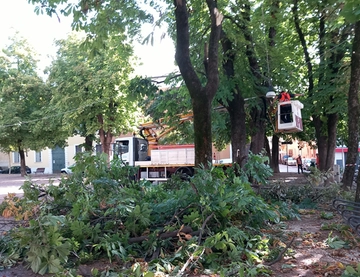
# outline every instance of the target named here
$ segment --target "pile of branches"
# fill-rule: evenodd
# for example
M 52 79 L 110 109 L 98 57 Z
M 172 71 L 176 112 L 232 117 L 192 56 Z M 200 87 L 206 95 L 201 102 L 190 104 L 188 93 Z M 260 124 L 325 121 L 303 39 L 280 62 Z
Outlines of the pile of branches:
M 34 272 L 43 273 L 61 273 L 67 266 L 107 257 L 111 263 L 116 262 L 122 269 L 133 270 L 137 268 L 143 272 L 160 270 L 160 268 L 167 273 L 181 273 L 191 269 L 232 270 L 238 267 L 257 267 L 270 251 L 255 251 L 259 248 L 264 249 L 264 234 L 260 231 L 278 221 L 281 215 L 281 206 L 273 206 L 254 193 L 249 180 L 250 174 L 235 175 L 233 171 L 213 168 L 209 170 L 198 169 L 196 175 L 189 180 L 185 181 L 175 177 L 166 183 L 154 185 L 146 181 L 134 181 L 131 177 L 136 169 L 122 166 L 115 159 L 109 168 L 106 157 L 87 155 L 79 159 L 72 175 L 62 179 L 58 186 L 46 186 L 47 197 L 39 197 L 39 192 L 43 193 L 45 188 L 28 181 L 23 185 L 24 195 L 21 204 L 24 212 L 30 217 L 29 225 L 18 228 L 10 234 L 12 243 L 16 243 L 22 258 L 28 263 Z M 134 266 L 141 261 L 147 265 Z M 247 168 L 252 172 L 249 164 Z

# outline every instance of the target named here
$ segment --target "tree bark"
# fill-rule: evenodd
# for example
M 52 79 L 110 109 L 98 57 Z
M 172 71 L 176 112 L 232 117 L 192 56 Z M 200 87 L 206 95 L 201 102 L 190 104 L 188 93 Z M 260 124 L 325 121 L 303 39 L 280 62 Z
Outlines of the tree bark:
M 348 151 L 345 170 L 343 176 L 343 188 L 350 188 L 352 184 L 354 176 L 355 170 L 355 165 L 357 161 L 358 156 L 359 132 L 359 117 L 360 113 L 359 108 L 359 98 L 360 76 L 360 21 L 358 21 L 355 26 L 355 34 L 353 42 L 351 62 L 351 70 L 350 85 L 348 95 Z M 356 202 L 360 202 L 360 188 L 359 184 L 357 184 L 355 200 Z
M 218 52 L 220 37 L 223 16 L 219 12 L 216 5 L 217 1 L 209 0 L 206 1 L 209 9 L 211 21 L 211 26 L 208 50 L 206 64 L 206 72 L 207 82 L 205 86 L 202 86 L 201 82 L 195 71 L 190 58 L 190 50 L 189 19 L 187 4 L 186 0 L 174 0 L 176 27 L 176 53 L 175 58 L 192 100 L 194 118 L 195 168 L 201 164 L 207 167 L 212 161 L 212 148 L 211 125 L 211 104 L 217 90 L 219 82 L 218 61 Z
M 251 72 L 254 77 L 255 82 L 254 86 L 255 90 L 259 88 L 263 82 L 263 78 L 258 61 L 254 48 L 254 43 L 251 31 L 248 26 L 251 20 L 250 13 L 250 4 L 243 4 L 243 10 L 242 14 L 244 21 L 242 28 L 243 33 L 246 41 L 246 54 Z M 258 104 L 252 108 L 250 113 L 252 121 L 252 129 L 251 138 L 250 149 L 252 153 L 256 154 L 260 153 L 264 146 L 264 136 L 266 129 L 266 103 L 260 98 Z M 261 98 L 263 95 L 259 94 Z
M 259 154 L 262 150 L 264 148 L 265 142 L 264 137 L 265 139 L 266 129 L 266 104 L 265 99 L 260 99 L 259 102 L 259 107 L 254 107 L 251 111 L 252 124 L 252 128 L 254 132 L 251 136 L 251 140 L 250 149 L 253 154 Z
M 26 174 L 26 168 L 25 153 L 23 149 L 19 146 L 18 152 L 19 152 L 20 158 L 20 162 L 21 170 L 20 168 L 21 175 L 23 178 Z
M 212 126 L 211 116 L 212 108 L 211 103 L 212 101 L 208 98 L 204 98 L 199 94 L 192 98 L 193 115 L 194 131 L 195 156 L 196 162 L 196 166 L 202 165 L 207 169 L 212 162 L 212 136 L 211 132 Z
M 273 170 L 274 173 L 278 173 L 280 172 L 279 167 L 279 142 L 280 142 L 279 138 L 280 137 L 275 134 L 273 134 L 272 141 L 271 158 L 270 162 L 270 166 Z
M 241 94 L 241 90 L 238 85 L 235 85 L 233 90 L 232 99 L 228 101 L 228 105 L 221 104 L 225 106 L 229 113 L 231 125 L 231 134 L 232 154 L 233 162 L 236 163 L 242 167 L 246 164 L 246 158 L 248 154 L 246 151 L 246 122 L 245 101 Z M 236 56 L 233 47 L 233 43 L 229 39 L 225 32 L 223 30 L 222 35 L 222 47 L 224 54 L 223 70 L 230 82 L 235 76 L 235 68 L 234 70 L 235 56 Z
M 232 153 L 233 161 L 242 167 L 245 165 L 248 154 L 246 147 L 247 134 L 246 133 L 246 123 L 245 102 L 243 98 L 238 90 L 233 94 L 233 100 L 228 103 L 229 104 L 228 109 L 230 117 L 231 125 L 231 135 Z
M 255 44 L 250 30 L 246 24 L 249 24 L 251 19 L 250 14 L 250 4 L 244 4 L 242 14 L 244 21 L 242 28 L 246 42 L 247 40 L 246 49 L 246 54 L 251 72 L 254 77 L 255 82 L 254 87 L 256 91 L 265 86 L 270 88 L 271 82 L 270 76 L 265 81 L 261 71 L 254 48 Z M 250 114 L 252 121 L 253 127 L 252 129 L 250 149 L 252 153 L 257 154 L 261 152 L 265 145 L 266 129 L 266 119 L 267 105 L 265 95 L 262 95 L 263 92 L 259 91 L 257 93 L 260 98 L 257 106 L 252 107 Z M 269 47 L 275 47 L 275 42 L 276 30 L 274 26 L 270 26 L 268 35 L 269 41 Z M 271 8 L 271 17 L 276 19 L 276 13 L 279 7 L 279 1 L 273 1 Z M 266 57 L 268 63 L 271 62 L 267 52 Z
M 105 131 L 103 127 L 102 126 L 99 130 L 99 136 L 102 148 L 102 152 L 108 155 L 108 161 L 110 161 L 110 155 L 109 157 L 110 152 L 110 148 L 113 137 L 113 135 L 111 131 Z M 98 115 L 97 118 L 98 118 L 98 122 L 103 126 L 103 119 L 102 115 Z
M 93 143 L 93 135 L 88 135 L 85 137 L 85 141 L 84 145 L 85 151 L 92 151 Z

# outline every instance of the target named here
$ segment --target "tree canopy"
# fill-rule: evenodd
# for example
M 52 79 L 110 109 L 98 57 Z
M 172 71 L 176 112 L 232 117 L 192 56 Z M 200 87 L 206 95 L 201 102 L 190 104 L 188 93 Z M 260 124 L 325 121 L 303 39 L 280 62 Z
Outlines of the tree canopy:
M 251 136 L 251 149 L 257 154 L 263 147 L 268 118 L 266 114 L 267 104 L 263 99 L 267 89 L 272 86 L 278 91 L 283 90 L 304 94 L 305 109 L 303 110 L 306 136 L 302 134 L 297 136 L 316 142 L 320 156 L 320 169 L 325 170 L 331 169 L 334 162 L 337 128 L 339 121 L 344 124 L 347 94 L 342 92 L 348 90 L 350 50 L 353 36 L 353 23 L 357 17 L 355 1 L 350 0 L 341 5 L 336 1 L 314 2 L 296 0 L 294 1 L 246 1 L 224 2 L 198 1 L 168 2 L 163 5 L 153 5 L 160 13 L 159 25 L 163 19 L 169 24 L 169 34 L 176 43 L 177 54 L 176 59 L 191 99 L 194 116 L 194 137 L 197 148 L 197 163 L 204 163 L 210 160 L 211 128 L 211 105 L 214 99 L 227 108 L 230 117 L 231 135 L 222 138 L 230 137 L 233 144 L 233 156 L 239 157 L 238 164 L 246 153 L 245 145 Z M 73 16 L 75 29 L 85 30 L 87 34 L 87 45 L 91 50 L 98 49 L 104 38 L 120 33 L 127 38 L 133 37 L 140 26 L 140 22 L 151 22 L 154 18 L 141 11 L 139 15 L 134 9 L 137 4 L 133 2 L 124 3 L 91 1 L 82 1 L 60 7 L 64 1 L 44 1 L 34 0 L 30 3 L 41 3 L 41 7 L 36 8 L 37 12 L 44 11 L 51 15 L 55 13 Z M 346 22 L 345 17 L 354 19 Z M 134 22 L 134 14 L 139 16 Z M 95 43 L 90 47 L 90 40 Z M 252 127 L 247 129 L 245 123 Z
M 107 47 L 99 52 L 96 56 L 90 58 L 90 50 L 81 47 L 82 40 L 71 35 L 67 40 L 57 41 L 58 50 L 57 57 L 49 68 L 49 77 L 48 82 L 54 95 L 50 108 L 61 112 L 60 119 L 63 125 L 68 131 L 69 136 L 79 134 L 89 138 L 90 149 L 95 135 L 99 135 L 103 153 L 109 154 L 109 149 L 113 136 L 132 131 L 139 116 L 139 110 L 134 95 L 128 91 L 130 75 L 133 71 L 133 52 L 131 46 L 126 44 L 119 44 L 119 37 L 113 37 L 104 42 Z
M 44 113 L 45 108 L 49 105 L 51 98 L 51 92 L 37 73 L 37 64 L 36 55 L 28 44 L 26 40 L 17 35 L 12 38 L 9 46 L 2 50 L 2 54 L 0 57 L 0 125 L 1 134 L 0 141 L 1 148 L 7 151 L 16 151 L 20 154 L 22 170 L 23 175 L 25 172 L 25 157 L 24 152 L 29 149 L 38 150 L 64 144 L 64 139 L 58 131 L 59 125 L 51 125 L 47 124 L 51 116 Z

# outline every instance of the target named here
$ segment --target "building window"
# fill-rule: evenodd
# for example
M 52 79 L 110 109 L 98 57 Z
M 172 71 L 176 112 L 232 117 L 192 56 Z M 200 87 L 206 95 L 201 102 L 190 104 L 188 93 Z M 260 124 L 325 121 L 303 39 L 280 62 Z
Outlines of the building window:
M 102 148 L 101 144 L 97 144 L 96 147 L 96 154 L 101 154 L 102 152 Z
M 18 152 L 14 152 L 14 158 L 13 156 L 14 163 L 20 163 L 20 156 Z
M 75 154 L 77 154 L 83 152 L 82 149 L 82 145 L 76 145 L 75 148 Z
M 41 162 L 41 152 L 35 152 L 35 162 Z

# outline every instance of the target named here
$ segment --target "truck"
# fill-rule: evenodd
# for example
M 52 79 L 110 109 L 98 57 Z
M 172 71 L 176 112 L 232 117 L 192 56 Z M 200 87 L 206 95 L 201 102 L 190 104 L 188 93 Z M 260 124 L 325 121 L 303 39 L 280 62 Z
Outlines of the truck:
M 195 149 L 194 144 L 170 145 L 163 145 L 159 144 L 159 140 L 168 134 L 173 128 L 160 123 L 149 122 L 139 125 L 140 137 L 133 136 L 131 137 L 122 137 L 115 139 L 113 152 L 125 165 L 137 167 L 139 168 L 137 179 L 144 179 L 153 182 L 162 182 L 166 181 L 174 174 L 180 174 L 184 179 L 194 175 L 195 153 Z M 228 148 L 227 151 L 218 152 L 214 151 L 213 163 L 224 166 L 231 163 L 230 151 Z M 192 119 L 192 114 L 179 115 L 180 123 L 181 124 Z
M 125 165 L 138 167 L 139 170 L 137 178 L 157 182 L 167 181 L 173 174 L 180 174 L 183 176 L 192 176 L 194 173 L 195 151 L 193 144 L 179 145 L 152 145 L 151 149 L 149 149 L 149 143 L 146 139 L 133 136 L 134 137 L 124 137 L 116 139 L 114 145 L 114 152 L 117 156 Z

